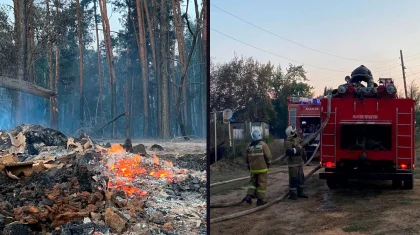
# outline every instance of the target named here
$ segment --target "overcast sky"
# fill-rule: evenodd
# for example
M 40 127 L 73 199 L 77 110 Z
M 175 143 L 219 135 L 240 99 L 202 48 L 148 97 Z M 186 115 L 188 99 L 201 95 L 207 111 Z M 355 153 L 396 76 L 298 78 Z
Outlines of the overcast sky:
M 328 0 L 305 1 L 283 0 L 246 1 L 232 0 L 211 0 L 210 13 L 211 34 L 210 38 L 211 46 L 210 53 L 215 62 L 226 62 L 232 59 L 234 55 L 254 58 L 261 62 L 271 62 L 284 68 L 290 63 L 298 65 L 304 64 L 311 85 L 315 87 L 316 95 L 321 94 L 325 86 L 337 86 L 343 83 L 345 75 L 350 75 L 351 71 L 362 64 L 370 68 L 376 82 L 379 77 L 393 77 L 399 89 L 403 88 L 402 72 L 399 51 L 402 50 L 406 69 L 407 82 L 420 81 L 420 0 L 393 1 L 389 0 L 348 0 L 344 1 Z

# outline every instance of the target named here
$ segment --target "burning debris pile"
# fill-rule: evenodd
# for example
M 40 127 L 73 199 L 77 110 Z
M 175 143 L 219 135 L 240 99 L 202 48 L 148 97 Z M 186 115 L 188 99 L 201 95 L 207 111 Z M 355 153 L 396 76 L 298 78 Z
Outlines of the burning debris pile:
M 171 156 L 159 157 L 155 155 L 128 153 L 120 144 L 112 144 L 109 149 L 94 143 L 86 134 L 77 139 L 69 138 L 57 131 L 32 125 L 22 125 L 8 132 L 0 132 L 0 215 L 0 230 L 5 234 L 145 234 L 205 234 L 206 190 L 206 177 L 205 164 L 201 171 L 183 166 L 197 166 L 186 161 L 193 161 L 193 157 L 175 158 Z

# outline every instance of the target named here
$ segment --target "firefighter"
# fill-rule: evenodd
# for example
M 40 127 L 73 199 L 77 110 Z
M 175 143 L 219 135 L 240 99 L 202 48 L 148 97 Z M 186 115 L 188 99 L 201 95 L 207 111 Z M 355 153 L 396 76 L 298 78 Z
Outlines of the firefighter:
M 303 165 L 302 153 L 304 149 L 301 145 L 301 139 L 297 135 L 296 129 L 293 125 L 286 128 L 286 132 L 287 138 L 284 142 L 284 147 L 286 151 L 286 156 L 288 156 L 289 178 L 289 199 L 296 200 L 298 197 L 303 198 L 309 198 L 303 191 L 304 178 Z
M 373 77 L 371 72 L 368 68 L 363 65 L 362 65 L 352 71 L 351 76 L 350 83 L 354 83 L 358 84 L 363 81 L 367 83 L 367 87 L 374 88 L 374 82 Z
M 264 200 L 266 192 L 267 182 L 267 174 L 272 158 L 272 156 L 268 146 L 265 142 L 262 141 L 262 137 L 260 131 L 254 130 L 251 135 L 252 137 L 252 141 L 247 149 L 246 154 L 246 161 L 248 169 L 251 173 L 251 177 L 250 182 L 248 188 L 247 195 L 244 199 L 248 204 L 252 204 L 252 198 L 257 198 L 257 206 L 260 206 L 266 204 Z

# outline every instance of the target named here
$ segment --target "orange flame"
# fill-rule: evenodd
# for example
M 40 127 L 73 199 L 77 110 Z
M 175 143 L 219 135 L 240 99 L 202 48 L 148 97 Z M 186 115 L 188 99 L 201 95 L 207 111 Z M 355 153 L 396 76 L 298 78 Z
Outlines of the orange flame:
M 108 154 L 119 153 L 125 152 L 124 148 L 119 144 L 112 144 L 110 149 L 108 150 Z
M 155 165 L 159 165 L 159 158 L 155 155 L 153 155 L 154 163 Z
M 165 160 L 164 162 L 165 166 L 169 167 L 173 167 L 173 163 L 171 162 L 169 162 Z

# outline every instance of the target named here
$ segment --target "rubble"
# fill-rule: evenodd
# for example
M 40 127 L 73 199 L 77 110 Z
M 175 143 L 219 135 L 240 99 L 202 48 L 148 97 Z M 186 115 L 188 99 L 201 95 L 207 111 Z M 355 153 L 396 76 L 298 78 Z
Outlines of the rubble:
M 161 146 L 157 144 L 155 144 L 151 146 L 151 150 L 154 151 L 164 151 L 164 148 Z
M 9 234 L 127 234 L 206 234 L 205 216 L 206 212 L 206 172 L 204 155 L 196 154 L 178 157 L 170 154 L 163 157 L 146 154 L 146 147 L 140 143 L 133 147 L 133 153 L 127 152 L 127 148 L 119 144 L 110 144 L 109 149 L 94 143 L 86 134 L 78 138 L 66 137 L 61 133 L 50 129 L 32 125 L 22 125 L 8 132 L 0 132 L 0 195 L 0 233 Z M 166 152 L 166 148 L 153 147 L 154 151 Z
M 143 155 L 147 154 L 145 146 L 143 144 L 139 144 L 133 147 L 131 152 L 135 154 L 143 154 Z

